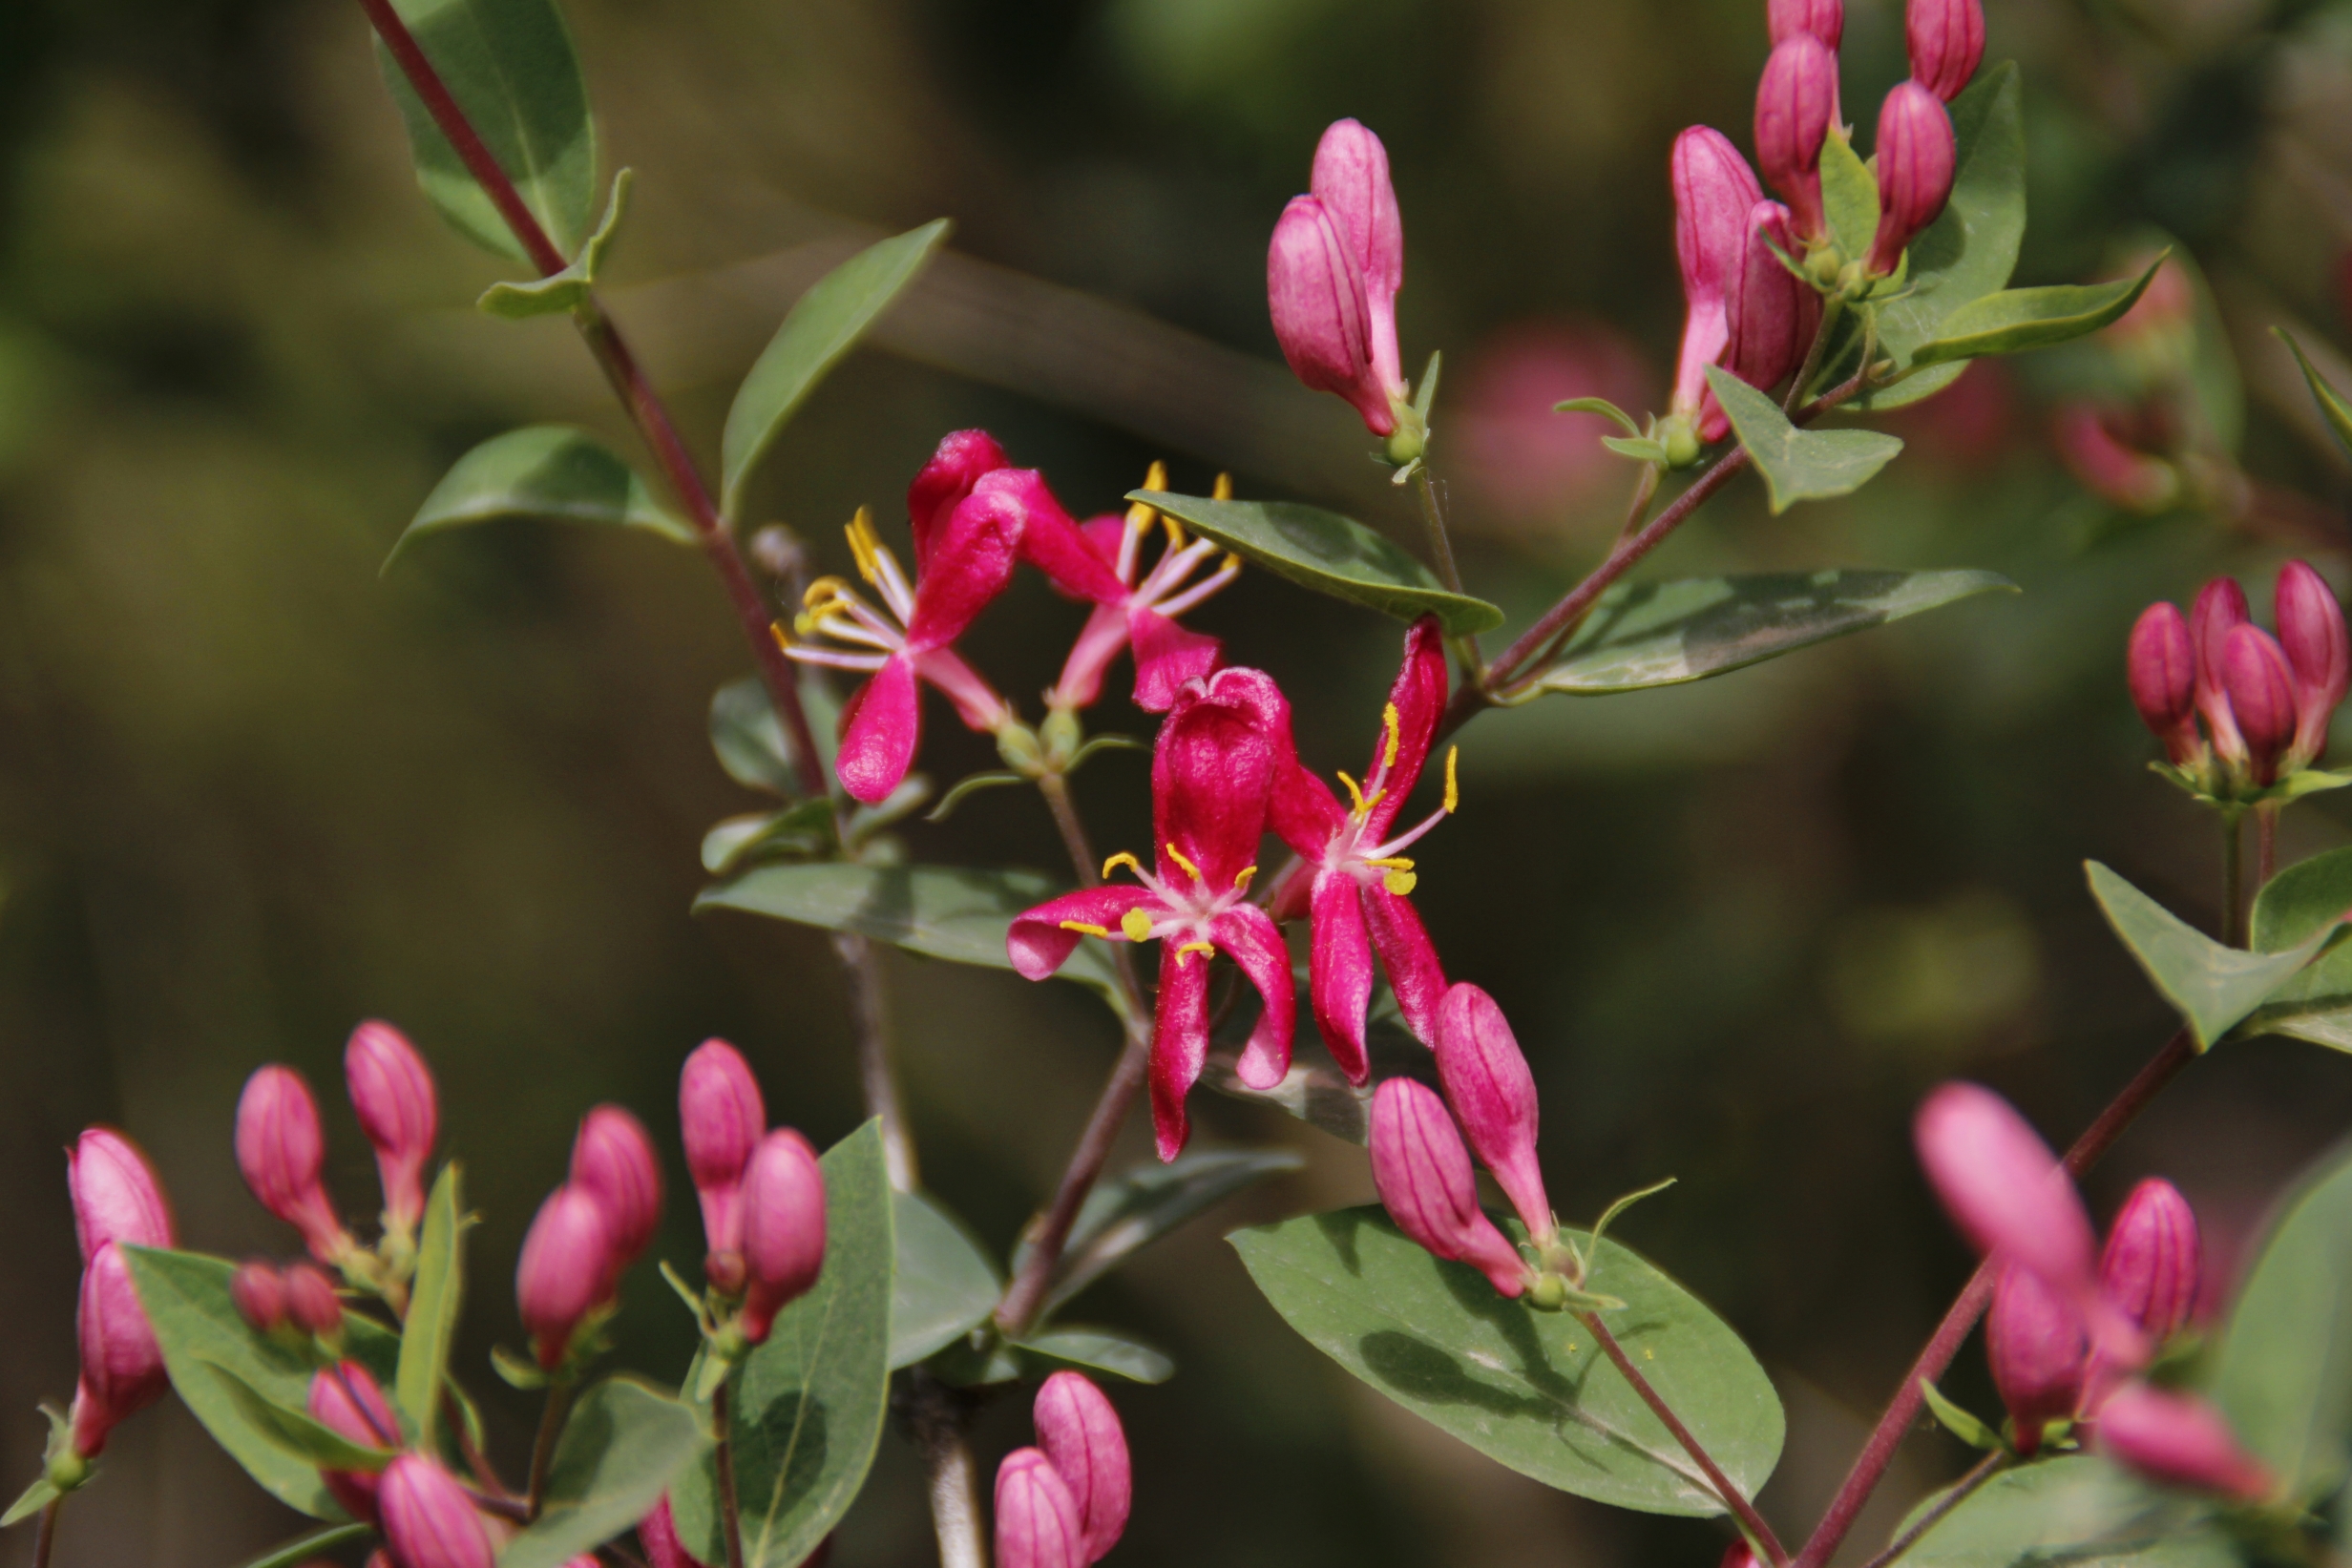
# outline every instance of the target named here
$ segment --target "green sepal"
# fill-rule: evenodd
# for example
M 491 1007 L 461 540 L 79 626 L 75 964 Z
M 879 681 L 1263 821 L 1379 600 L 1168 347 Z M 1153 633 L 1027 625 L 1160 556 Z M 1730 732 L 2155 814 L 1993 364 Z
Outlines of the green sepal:
M 494 1345 L 489 1355 L 495 1374 L 509 1386 L 524 1391 L 536 1391 L 548 1388 L 553 1381 L 552 1376 L 533 1360 L 511 1350 L 502 1345 Z
M 516 320 L 575 309 L 587 303 L 622 217 L 633 179 L 633 170 L 624 167 L 616 174 L 602 219 L 573 261 L 559 272 L 527 282 L 500 282 L 490 286 L 477 300 L 477 308 L 500 319 Z
M 2009 1446 L 1998 1432 L 1979 1418 L 1942 1394 L 1931 1379 L 1922 1376 L 1918 1382 L 1929 1411 L 1943 1428 L 1965 1444 L 1986 1452 L 2005 1452 Z
M 1641 426 L 1628 413 L 1608 399 L 1598 396 L 1585 396 L 1563 401 L 1554 406 L 1554 412 L 1581 412 L 1598 414 L 1618 424 L 1629 437 L 1639 438 L 1644 434 Z
M 4 1515 L 0 1515 L 0 1529 L 11 1526 L 36 1514 L 63 1493 L 45 1476 L 36 1480 L 14 1501 Z
M 1657 440 L 1643 436 L 1623 437 L 1604 436 L 1600 438 L 1602 445 L 1610 451 L 1635 461 L 1668 467 L 1670 461 L 1667 448 Z

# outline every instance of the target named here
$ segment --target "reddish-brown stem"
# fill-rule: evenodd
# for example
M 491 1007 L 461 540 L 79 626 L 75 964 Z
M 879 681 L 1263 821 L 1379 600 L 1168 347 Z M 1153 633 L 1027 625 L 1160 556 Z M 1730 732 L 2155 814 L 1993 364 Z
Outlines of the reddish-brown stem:
M 711 1412 L 714 1433 L 714 1468 L 727 1568 L 745 1568 L 739 1500 L 733 1456 L 729 1380 L 723 1379 L 712 1394 Z
M 1988 1453 L 1886 1548 L 1864 1564 L 1862 1568 L 1886 1568 L 1907 1553 L 1930 1529 L 2003 1470 L 2013 1458 L 2005 1449 Z
M 1994 1270 L 1988 1263 L 1979 1266 L 1907 1372 L 1818 1526 L 1795 1559 L 1795 1568 L 1821 1568 L 1838 1550 L 1885 1473 L 1923 1402 L 1920 1383 L 1942 1377 L 1990 1299 Z M 2197 1055 L 2193 1035 L 2183 1028 L 2144 1066 L 2066 1153 L 2065 1165 L 2077 1178 L 2104 1156 L 2135 1117 Z
M 1140 1018 L 1131 1023 L 1123 1049 L 1065 1169 L 1052 1202 L 1028 1236 L 1029 1254 L 1023 1268 L 1009 1286 L 994 1316 L 998 1328 L 1008 1337 L 1018 1338 L 1030 1329 L 1048 1294 L 1052 1277 L 1081 1206 L 1100 1177 L 1113 1142 L 1144 1083 L 1151 1040 L 1150 1022 Z
M 1628 1384 L 1701 1470 L 1708 1482 L 1754 1543 L 1762 1549 L 1774 1568 L 1787 1563 L 1789 1556 L 1770 1527 L 1744 1494 L 1734 1485 L 1653 1386 L 1648 1381 L 1595 1312 L 1575 1313 Z
M 61 1494 L 53 1497 L 42 1508 L 37 1526 L 32 1557 L 32 1568 L 50 1568 L 54 1547 L 59 1519 L 65 1495 Z

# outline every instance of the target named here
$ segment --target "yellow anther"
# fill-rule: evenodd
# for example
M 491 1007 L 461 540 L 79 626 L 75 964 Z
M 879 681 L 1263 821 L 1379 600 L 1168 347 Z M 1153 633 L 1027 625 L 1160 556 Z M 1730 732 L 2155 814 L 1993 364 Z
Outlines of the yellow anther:
M 1148 531 L 1157 515 L 1154 509 L 1142 502 L 1131 503 L 1126 514 L 1126 526 L 1138 533 Z M 1167 476 L 1165 463 L 1156 459 L 1150 466 L 1142 488 L 1149 491 L 1165 492 L 1167 488 Z
M 877 559 L 880 549 L 868 508 L 860 507 L 845 530 L 860 575 L 872 585 L 879 580 Z
M 1257 874 L 1259 868 L 1255 864 L 1245 868 L 1237 874 L 1234 884 L 1234 890 L 1238 892 L 1246 889 L 1253 877 Z
M 1353 800 L 1354 812 L 1359 815 L 1365 813 L 1369 808 L 1360 788 L 1353 778 L 1344 771 L 1337 771 L 1335 775 L 1348 790 Z
M 1383 877 L 1383 887 L 1390 894 L 1400 897 L 1410 895 L 1414 890 L 1418 881 L 1415 872 L 1404 870 L 1391 870 Z
M 781 621 L 771 621 L 769 628 L 770 634 L 780 651 L 788 652 L 792 645 L 790 636 Z
M 1383 722 L 1386 739 L 1382 764 L 1384 768 L 1394 766 L 1399 751 L 1401 733 L 1400 714 L 1396 704 L 1391 702 L 1384 705 Z
M 1179 868 L 1197 882 L 1202 880 L 1202 874 L 1197 867 L 1181 852 L 1173 844 L 1169 843 L 1166 847 L 1166 852 Z
M 1408 857 L 1397 856 L 1366 860 L 1365 864 L 1397 870 L 1411 870 L 1415 865 L 1414 860 Z
M 1060 929 L 1078 932 L 1085 935 L 1102 938 L 1108 938 L 1111 934 L 1108 929 L 1096 924 L 1074 920 L 1060 921 Z
M 1150 918 L 1141 908 L 1128 909 L 1121 919 L 1121 930 L 1129 941 L 1141 943 L 1151 935 L 1152 923 Z
M 1231 500 L 1233 493 L 1233 484 L 1230 472 L 1219 472 L 1212 487 L 1212 499 L 1221 500 Z
M 1459 746 L 1450 746 L 1446 762 L 1443 810 L 1450 815 L 1458 809 L 1460 799 L 1457 765 L 1459 751 Z
M 793 629 L 796 635 L 804 638 L 811 637 L 818 627 L 818 618 L 814 614 L 805 611 L 795 616 L 793 622 Z
M 1165 492 L 1168 487 L 1168 476 L 1165 461 L 1155 459 L 1149 466 L 1143 488 L 1149 491 Z
M 1109 857 L 1103 864 L 1101 875 L 1107 882 L 1115 869 L 1123 865 L 1133 870 L 1140 879 L 1144 875 L 1143 868 L 1134 855 L 1128 852 L 1122 852 Z
M 1239 571 L 1242 565 L 1242 558 L 1236 554 L 1228 552 L 1223 558 L 1221 564 L 1221 570 Z
M 1183 549 L 1186 542 L 1185 534 L 1178 521 L 1173 515 L 1163 512 L 1159 514 L 1168 538 L 1168 548 L 1171 552 Z
M 1180 962 L 1185 956 L 1194 952 L 1201 952 L 1213 959 L 1215 952 L 1214 945 L 1205 940 L 1182 945 L 1177 951 L 1177 955 Z

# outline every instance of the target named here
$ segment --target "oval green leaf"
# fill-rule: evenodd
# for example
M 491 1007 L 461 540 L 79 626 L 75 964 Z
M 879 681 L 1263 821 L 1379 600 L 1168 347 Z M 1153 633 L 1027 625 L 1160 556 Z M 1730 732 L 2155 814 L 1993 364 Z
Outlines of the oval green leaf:
M 557 1568 L 634 1527 L 668 1488 L 674 1477 L 707 1449 L 701 1419 L 690 1406 L 630 1377 L 611 1377 L 589 1387 L 573 1404 L 553 1455 L 539 1516 L 498 1554 L 499 1568 Z
M 990 1319 L 1003 1291 L 1003 1282 L 993 1261 L 959 1221 L 921 1194 L 893 1193 L 896 1260 L 891 1312 L 890 1366 L 894 1369 L 915 1364 Z
M 1910 1568 L 2022 1568 L 2028 1564 L 2063 1564 L 2078 1568 L 2235 1568 L 2240 1559 L 2208 1502 L 2149 1487 L 2096 1457 L 2076 1455 L 2048 1459 L 1997 1475 L 1927 1532 L 1900 1560 Z
M 1773 399 L 1719 366 L 1707 366 L 1707 378 L 1752 461 L 1765 480 L 1775 515 L 1800 501 L 1837 497 L 1861 488 L 1903 449 L 1901 439 L 1881 432 L 1857 429 L 1813 430 L 1794 427 Z
M 1143 1248 L 1235 1194 L 1270 1177 L 1300 1169 L 1305 1160 L 1293 1150 L 1194 1150 L 1166 1164 L 1148 1160 L 1098 1184 L 1088 1196 L 1073 1224 L 1042 1314 L 1049 1318 L 1087 1286 Z
M 2280 872 L 2257 895 L 2252 923 L 2254 948 L 2268 952 L 2286 951 L 2324 934 L 2352 912 L 2352 848 L 2342 848 L 2312 856 Z M 2246 1021 L 2246 1032 L 2283 1035 L 2352 1053 L 2352 943 L 2326 948 L 2319 958 L 2278 989 Z
M 588 236 L 596 209 L 597 136 L 574 44 L 553 0 L 391 0 L 396 10 L 498 164 L 561 255 L 572 256 Z M 495 254 L 525 261 L 525 251 L 379 41 L 379 64 L 407 128 L 420 186 L 443 217 L 463 235 Z
M 537 426 L 513 431 L 476 447 L 457 463 L 429 495 L 385 561 L 385 571 L 421 537 L 460 527 L 510 518 L 636 528 L 685 545 L 698 542 L 690 526 L 662 507 L 630 466 L 594 435 L 574 426 Z
M 1483 600 L 1447 591 L 1421 563 L 1393 542 L 1351 518 L 1301 503 L 1225 500 L 1136 490 L 1125 497 L 1164 512 L 1250 561 L 1300 585 L 1408 620 L 1434 613 L 1450 635 L 1471 635 L 1493 629 L 1504 619 L 1501 609 Z
M 2340 1151 L 2328 1157 L 2283 1205 L 2251 1267 L 2223 1334 L 2212 1391 L 2242 1441 L 2286 1484 L 2290 1497 L 2308 1504 L 2335 1488 L 2352 1470 L 2352 1156 Z
M 795 304 L 739 388 L 725 422 L 722 444 L 722 511 L 732 520 L 750 471 L 809 393 L 929 262 L 951 227 L 945 219 L 872 245 L 821 279 Z
M 1612 1505 L 1667 1515 L 1710 1516 L 1725 1511 L 1676 1442 L 1607 1361 L 1579 1321 L 1504 1299 L 1472 1267 L 1438 1260 L 1400 1234 L 1381 1209 L 1368 1205 L 1239 1231 L 1230 1238 L 1258 1287 L 1295 1330 L 1376 1390 L 1509 1468 L 1553 1487 Z M 1735 1485 L 1752 1497 L 1774 1471 L 1785 1433 L 1782 1411 L 1767 1376 L 1736 1335 L 1698 1301 L 1628 1249 L 1604 1239 L 1587 1285 L 1628 1304 L 1606 1315 L 1610 1330 Z
M 1921 366 L 1992 355 L 2011 354 L 2057 345 L 2113 324 L 2136 303 L 2166 260 L 2161 256 L 2138 277 L 2088 285 L 2057 285 L 1999 291 L 1953 310 L 1939 325 L 1939 336 L 1915 350 L 1911 363 Z
M 2157 988 L 2189 1025 L 2200 1051 L 2210 1048 L 2293 979 L 2335 935 L 2332 928 L 2317 931 L 2295 946 L 2277 952 L 2249 951 L 2218 943 L 2181 920 L 2103 864 L 2088 862 L 2086 867 L 2092 894 L 2117 934 Z

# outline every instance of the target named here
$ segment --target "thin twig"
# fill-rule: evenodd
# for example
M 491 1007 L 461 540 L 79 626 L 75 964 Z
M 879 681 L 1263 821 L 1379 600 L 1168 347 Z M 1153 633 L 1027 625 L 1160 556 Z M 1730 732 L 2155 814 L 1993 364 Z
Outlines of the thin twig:
M 1862 1568 L 1886 1568 L 1911 1549 L 1926 1533 L 2009 1463 L 2011 1456 L 2007 1451 L 1997 1449 L 1985 1454 L 1912 1524 L 1884 1550 L 1864 1564 Z
M 733 1461 L 729 1382 L 723 1379 L 712 1394 L 711 1407 L 714 1433 L 714 1466 L 726 1558 L 726 1568 L 746 1568 L 740 1516 L 740 1505 Z
M 977 1470 L 966 1434 L 971 1413 L 970 1400 L 918 1366 L 911 1374 L 909 1420 L 930 1474 L 930 1501 L 938 1543 L 941 1568 L 988 1568 L 989 1557 L 979 1510 Z
M 1841 295 L 1831 295 L 1824 302 L 1816 331 L 1801 366 L 1790 386 L 1782 406 L 1784 414 L 1792 412 L 1803 396 L 1804 390 L 1818 371 L 1833 331 L 1842 312 L 1843 300 Z
M 2223 838 L 2222 875 L 2223 884 L 2220 940 L 2227 946 L 2240 946 L 2243 941 L 2243 841 L 2241 814 L 2238 810 L 2225 808 L 2221 813 Z
M 567 1381 L 550 1384 L 532 1455 L 524 1511 L 526 1518 L 536 1518 L 544 1503 L 546 1486 L 556 1448 L 571 1401 L 571 1386 Z
M 444 1413 L 461 1455 L 480 1487 L 496 1496 L 511 1497 L 513 1494 L 500 1477 L 487 1455 L 475 1442 L 453 1391 L 445 1388 L 443 1393 Z M 398 1434 L 394 1434 L 388 1446 L 398 1446 Z M 365 1412 L 367 1407 L 354 1398 L 354 1404 Z
M 907 1125 L 893 1064 L 887 992 L 879 954 L 866 936 L 844 930 L 833 935 L 832 944 L 845 972 L 857 1048 L 862 1094 L 867 1116 L 879 1119 L 888 1180 L 894 1190 L 913 1193 L 919 1185 L 919 1171 L 913 1138 Z
M 1440 579 L 1450 591 L 1459 594 L 1462 592 L 1461 580 L 1451 543 L 1441 500 L 1426 459 L 1416 465 L 1413 476 L 1432 556 Z
M 1009 1286 L 994 1316 L 999 1331 L 1016 1340 L 1030 1329 L 1047 1296 L 1052 1277 L 1080 1209 L 1102 1171 L 1114 1140 L 1144 1081 L 1151 1037 L 1148 1024 L 1132 1028 L 1065 1169 L 1051 1205 L 1031 1229 L 1024 1266 Z
M 1596 1313 L 1580 1311 L 1574 1315 L 1590 1332 L 1622 1375 L 1703 1472 L 1709 1483 L 1752 1540 L 1765 1551 L 1774 1568 L 1788 1563 L 1788 1555 L 1771 1528 L 1745 1495 L 1732 1483 L 1691 1432 L 1637 1368 Z
M 58 1529 L 58 1520 L 66 1495 L 61 1494 L 49 1501 L 41 1510 L 33 1550 L 32 1568 L 49 1568 Z

